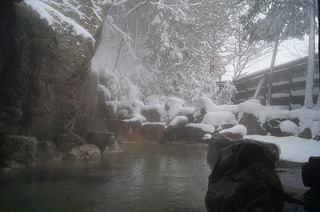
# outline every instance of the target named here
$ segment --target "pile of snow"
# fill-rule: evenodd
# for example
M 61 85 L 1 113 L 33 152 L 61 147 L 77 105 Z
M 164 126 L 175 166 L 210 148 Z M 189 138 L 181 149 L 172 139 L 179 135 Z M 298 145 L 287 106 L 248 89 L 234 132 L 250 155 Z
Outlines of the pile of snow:
M 166 112 L 166 120 L 170 120 L 174 118 L 174 117 L 178 115 L 183 107 L 185 101 L 179 98 L 174 97 L 170 97 L 167 99 L 166 100 L 165 108 Z
M 194 117 L 197 117 L 201 115 L 201 110 L 205 109 L 205 112 L 212 112 L 215 105 L 216 107 L 216 104 L 209 98 L 204 96 L 201 97 L 200 96 L 197 102 L 194 114 Z
M 164 100 L 163 102 L 164 97 L 161 98 L 160 96 L 156 95 L 149 95 L 151 96 L 147 96 L 144 100 L 145 105 L 161 105 L 165 103 Z
M 237 124 L 237 121 L 235 116 L 233 113 L 225 111 L 221 111 L 219 112 L 210 112 L 206 114 L 203 118 L 203 123 L 212 125 L 216 127 L 218 129 L 222 129 L 222 125 L 230 124 L 235 125 Z
M 243 125 L 237 125 L 231 128 L 225 129 L 220 131 L 219 133 L 227 133 L 238 134 L 244 136 L 247 134 L 247 128 Z
M 188 118 L 184 116 L 177 116 L 173 118 L 170 123 L 169 126 L 184 125 L 188 123 Z
M 282 122 L 279 125 L 279 126 L 282 132 L 286 132 L 291 134 L 297 136 L 299 131 L 299 126 L 298 126 L 293 122 L 289 120 L 286 120 Z
M 180 114 L 188 116 L 187 115 L 193 116 L 192 115 L 194 114 L 195 110 L 195 108 L 193 107 L 184 107 L 180 109 Z
M 116 101 L 105 101 L 105 103 L 107 106 L 111 106 L 113 110 L 114 113 L 116 114 L 121 105 L 120 102 Z
M 279 146 L 281 150 L 280 159 L 289 161 L 298 162 L 307 162 L 310 156 L 320 156 L 320 142 L 319 142 L 312 140 L 300 138 L 292 136 L 288 137 L 281 137 L 267 136 L 253 135 L 249 135 L 244 137 L 247 139 L 251 139 L 270 143 L 273 143 Z
M 238 105 L 219 105 L 212 107 L 212 108 L 210 112 L 226 111 L 230 112 L 236 115 L 237 113 L 238 115 L 239 109 Z
M 212 125 L 201 123 L 190 123 L 186 125 L 186 128 L 193 128 L 200 129 L 205 132 L 210 133 L 214 133 L 215 131 L 215 127 Z

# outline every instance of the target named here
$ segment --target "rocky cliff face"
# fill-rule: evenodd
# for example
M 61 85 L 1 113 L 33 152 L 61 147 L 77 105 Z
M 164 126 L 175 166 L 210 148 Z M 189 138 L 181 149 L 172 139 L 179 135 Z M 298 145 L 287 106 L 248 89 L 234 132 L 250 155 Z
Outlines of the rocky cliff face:
M 0 134 L 33 136 L 41 140 L 50 140 L 62 133 L 69 130 L 76 131 L 75 126 L 84 125 L 79 118 L 83 116 L 89 117 L 95 106 L 90 102 L 95 100 L 97 80 L 91 72 L 91 59 L 99 39 L 100 33 L 108 7 L 108 0 L 87 1 L 83 0 L 77 1 L 69 0 L 62 3 L 58 0 L 49 1 L 41 0 L 26 0 L 17 4 L 9 0 L 0 2 L 0 105 Z

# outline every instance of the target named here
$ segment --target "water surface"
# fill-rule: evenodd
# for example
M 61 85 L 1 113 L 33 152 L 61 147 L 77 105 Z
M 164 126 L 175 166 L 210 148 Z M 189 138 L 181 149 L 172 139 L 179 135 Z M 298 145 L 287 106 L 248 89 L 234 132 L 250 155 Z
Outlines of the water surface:
M 117 155 L 108 155 L 100 161 L 92 162 L 66 162 L 54 164 L 23 170 L 0 173 L 0 211 L 81 211 L 152 212 L 184 212 L 205 212 L 204 199 L 207 187 L 207 180 L 210 173 L 210 169 L 206 161 L 206 147 L 193 145 L 146 143 L 123 144 L 124 152 Z

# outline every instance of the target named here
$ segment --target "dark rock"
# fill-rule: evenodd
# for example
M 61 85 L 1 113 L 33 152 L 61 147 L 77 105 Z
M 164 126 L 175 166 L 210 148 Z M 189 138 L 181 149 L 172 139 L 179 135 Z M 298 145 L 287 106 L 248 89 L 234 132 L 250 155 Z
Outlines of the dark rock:
M 209 145 L 207 156 L 207 160 L 208 164 L 212 167 L 214 167 L 218 160 L 220 151 L 224 148 L 228 146 L 243 143 L 255 143 L 259 144 L 264 148 L 265 148 L 267 152 L 271 152 L 272 154 L 273 155 L 269 157 L 273 157 L 275 162 L 279 161 L 280 151 L 277 145 L 270 143 L 266 143 L 264 142 L 247 139 L 239 139 L 241 140 L 236 139 L 232 139 L 232 137 L 227 137 L 230 135 L 228 134 L 215 134 L 212 139 L 212 140 Z
M 35 162 L 36 155 L 38 142 L 35 137 L 16 136 L 12 135 L 8 135 L 4 136 L 0 136 L 0 167 L 16 168 L 30 166 Z
M 191 125 L 187 125 L 185 129 L 185 139 L 189 142 L 205 142 L 205 140 L 203 138 L 205 134 L 211 134 L 212 132 L 205 131 L 204 129 L 200 127 L 196 127 L 197 124 L 189 124 Z M 212 128 L 214 129 L 213 125 Z
M 67 157 L 69 158 L 67 159 L 78 160 L 96 160 L 101 158 L 101 153 L 98 147 L 92 144 L 85 144 L 74 148 L 69 151 Z
M 218 161 L 209 178 L 208 190 L 206 196 L 205 201 L 208 212 L 256 211 L 282 211 L 284 207 L 284 194 L 282 186 L 274 167 L 274 159 L 269 151 L 259 144 L 249 143 L 241 143 L 228 146 L 222 149 Z
M 141 109 L 141 115 L 145 117 L 148 122 L 160 122 L 161 120 L 161 113 L 158 111 L 161 109 L 157 108 L 161 106 L 156 106 L 152 107 L 150 106 L 146 106 Z
M 319 188 L 320 190 L 320 157 L 310 157 L 308 162 L 303 164 L 302 167 L 302 176 L 303 182 L 306 187 L 310 187 Z
M 319 212 L 320 210 L 320 188 L 315 188 L 311 187 L 308 191 L 304 193 L 303 198 L 305 202 L 305 206 L 304 208 L 306 212 Z
M 97 132 L 93 133 L 89 133 L 86 137 L 87 144 L 88 143 L 93 144 L 97 146 L 100 149 L 101 153 L 105 151 L 106 146 L 107 146 L 111 147 L 115 145 L 115 134 L 111 132 Z
M 240 124 L 244 125 L 247 129 L 247 134 L 249 135 L 253 134 L 262 135 L 266 135 L 266 131 L 261 125 L 258 121 L 257 117 L 254 116 L 254 115 L 246 113 L 245 112 L 241 118 L 240 117 L 239 124 Z
M 67 153 L 72 149 L 86 143 L 84 139 L 80 136 L 70 131 L 57 136 L 54 140 L 54 141 L 58 150 L 63 153 Z
M 61 160 L 62 159 L 62 155 L 58 150 L 54 142 L 50 141 L 39 141 L 38 143 L 36 157 L 36 161 L 40 163 L 44 162 Z
M 154 123 L 150 124 L 146 124 L 142 125 L 141 130 L 141 132 L 145 140 L 149 141 L 158 142 L 156 141 L 161 141 L 165 130 L 165 126 L 162 124 L 157 124 Z
M 184 141 L 186 139 L 185 135 L 185 126 L 180 126 L 176 125 L 178 126 L 169 126 L 165 129 L 163 137 L 163 141 L 166 142 L 171 142 Z
M 279 125 L 283 120 L 271 120 L 266 123 L 266 131 L 272 135 L 272 136 L 276 136 L 278 137 L 282 136 L 286 136 L 285 134 L 287 133 L 283 133 L 280 128 Z
M 299 137 L 309 139 L 313 138 L 312 137 L 312 133 L 310 129 L 309 128 L 305 128 L 307 129 L 304 129 L 302 133 L 299 134 Z

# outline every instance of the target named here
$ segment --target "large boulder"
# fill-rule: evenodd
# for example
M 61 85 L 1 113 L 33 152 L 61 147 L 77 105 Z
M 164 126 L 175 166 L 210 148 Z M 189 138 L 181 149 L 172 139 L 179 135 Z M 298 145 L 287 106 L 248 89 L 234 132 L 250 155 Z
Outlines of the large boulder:
M 74 148 L 69 151 L 67 156 L 69 159 L 76 160 L 97 160 L 101 158 L 101 152 L 98 147 L 92 144 L 85 144 Z
M 89 133 L 86 137 L 86 142 L 92 144 L 96 145 L 102 153 L 104 152 L 107 146 L 112 147 L 115 145 L 115 134 L 111 132 L 92 132 L 94 133 Z
M 263 126 L 262 126 L 260 122 L 258 122 L 258 118 L 253 115 L 254 114 L 247 113 L 243 113 L 243 114 L 239 121 L 239 124 L 244 125 L 247 129 L 247 134 L 249 135 L 253 134 L 262 135 L 266 135 L 266 131 Z
M 107 10 L 108 4 L 104 1 L 98 1 L 94 2 L 81 0 L 70 4 L 62 4 L 57 0 L 37 2 L 32 0 L 14 4 L 13 1 L 1 1 L 0 6 L 0 83 L 0 134 L 22 134 L 28 136 L 34 136 L 40 140 L 51 140 L 68 129 L 72 129 L 75 123 L 76 117 L 93 111 L 95 106 L 87 97 L 89 88 L 93 91 L 92 99 L 96 96 L 97 85 L 90 84 L 91 76 L 91 59 L 99 40 L 99 36 Z
M 5 136 L 1 136 L 0 139 L 0 167 L 17 168 L 29 166 L 32 166 L 35 161 L 37 150 L 38 142 L 35 137 L 16 136 L 12 135 L 7 135 Z
M 62 155 L 58 150 L 54 142 L 50 141 L 39 141 L 38 143 L 36 155 L 36 162 L 40 163 L 54 161 L 60 160 L 62 159 Z
M 54 139 L 54 141 L 58 150 L 63 153 L 67 153 L 68 152 L 72 149 L 81 145 L 85 144 L 86 142 L 82 137 L 76 134 L 71 131 L 65 133 L 63 133 L 58 136 Z
M 266 151 L 271 153 L 274 160 L 276 163 L 279 159 L 280 155 L 280 150 L 276 144 L 263 142 L 254 140 L 246 139 L 233 139 L 234 134 L 228 135 L 230 134 L 215 134 L 212 138 L 210 143 L 209 144 L 207 155 L 207 160 L 208 164 L 212 167 L 216 167 L 215 166 L 218 160 L 220 153 L 221 150 L 226 147 L 242 143 L 255 143 L 261 145 Z
M 251 143 L 238 143 L 240 144 L 231 145 L 222 149 L 219 156 L 218 161 L 209 178 L 208 190 L 206 196 L 205 201 L 208 212 L 222 212 L 245 211 L 282 211 L 284 207 L 284 194 L 282 185 L 274 168 L 274 159 L 269 151 L 259 144 Z

